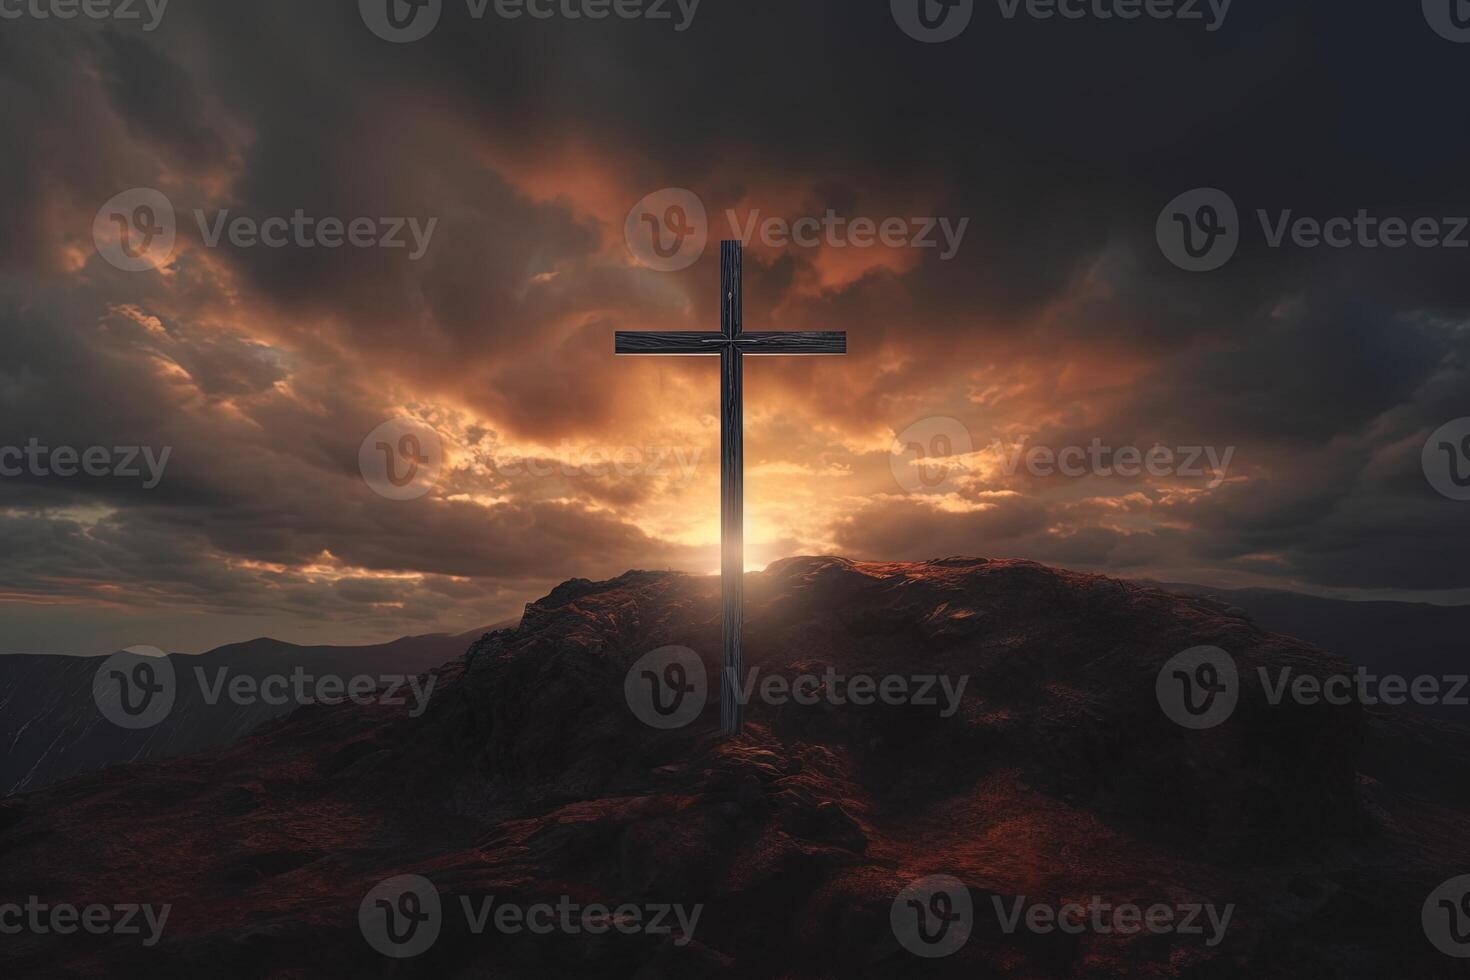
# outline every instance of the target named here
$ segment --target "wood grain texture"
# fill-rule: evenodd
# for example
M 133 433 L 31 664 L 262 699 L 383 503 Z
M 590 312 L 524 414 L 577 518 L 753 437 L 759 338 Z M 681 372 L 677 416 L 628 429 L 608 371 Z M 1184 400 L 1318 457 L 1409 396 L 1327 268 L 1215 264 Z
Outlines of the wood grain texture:
M 740 241 L 721 241 L 721 331 L 724 336 L 731 339 L 739 337 L 743 329 L 743 247 Z
M 714 332 L 634 332 L 618 331 L 615 337 L 615 352 L 620 355 L 652 354 L 661 355 L 715 355 L 731 345 L 747 355 L 837 355 L 847 353 L 845 332 L 744 332 L 733 338 Z
M 729 341 L 720 332 L 632 332 L 618 331 L 615 338 L 615 353 L 620 355 L 631 354 L 688 355 L 718 355 Z
M 838 355 L 847 353 L 846 332 L 805 332 L 745 332 L 735 341 L 743 353 L 756 355 L 765 354 L 809 355 Z

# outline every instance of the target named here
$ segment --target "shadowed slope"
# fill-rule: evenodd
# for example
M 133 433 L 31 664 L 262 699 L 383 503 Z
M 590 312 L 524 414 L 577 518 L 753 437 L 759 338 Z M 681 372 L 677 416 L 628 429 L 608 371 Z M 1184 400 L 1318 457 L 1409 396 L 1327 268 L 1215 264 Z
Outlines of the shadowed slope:
M 1467 750 L 1443 729 L 1402 727 L 1386 738 L 1357 707 L 1268 706 L 1253 668 L 1265 665 L 1323 677 L 1345 665 L 1299 642 L 1264 633 L 1222 604 L 1018 561 L 959 559 L 907 565 L 803 557 L 747 577 L 747 661 L 759 673 L 966 678 L 959 705 L 751 703 L 746 736 L 718 741 L 718 690 L 688 727 L 660 732 L 637 721 L 623 696 L 628 667 L 651 649 L 679 643 L 699 653 L 712 680 L 719 647 L 718 580 L 636 571 L 606 583 L 571 580 L 528 608 L 519 628 L 490 634 L 442 671 L 429 711 L 414 720 L 390 706 L 306 708 L 216 755 L 114 769 L 14 800 L 0 820 L 0 899 L 35 894 L 46 900 L 175 903 L 163 940 L 151 950 L 117 937 L 8 936 L 0 953 L 24 970 L 62 963 L 73 969 L 289 976 L 321 972 L 406 976 L 807 977 L 1360 977 L 1454 975 L 1419 930 L 1420 903 L 1436 884 L 1470 866 L 1469 819 L 1445 787 Z M 471 934 L 458 901 L 492 895 L 500 902 L 679 903 L 704 906 L 692 942 L 662 935 Z M 1110 902 L 1235 903 L 1228 933 L 1216 946 L 1200 935 L 1004 933 L 995 903 L 1086 901 L 1095 894 Z M 1219 728 L 1190 732 L 1167 720 L 1154 694 L 1159 668 L 1177 652 L 1204 643 L 1228 649 L 1242 670 L 1240 707 Z M 358 928 L 358 903 L 378 881 L 396 874 L 426 875 L 444 898 L 443 933 L 414 960 L 391 961 L 369 948 Z M 968 944 L 945 960 L 921 961 L 899 945 L 888 922 L 893 899 L 911 879 L 953 874 L 973 895 L 976 922 Z M 1391 761 L 1375 779 L 1358 772 L 1365 742 Z

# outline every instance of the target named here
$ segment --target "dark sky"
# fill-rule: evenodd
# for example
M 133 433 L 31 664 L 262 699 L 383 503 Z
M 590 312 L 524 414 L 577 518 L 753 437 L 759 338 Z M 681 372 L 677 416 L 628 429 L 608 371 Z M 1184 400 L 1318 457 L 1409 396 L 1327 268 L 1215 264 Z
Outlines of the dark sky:
M 612 358 L 615 329 L 711 329 L 717 322 L 717 240 L 767 219 L 839 216 L 847 229 L 800 243 L 761 233 L 747 243 L 745 311 L 749 328 L 848 330 L 847 358 L 766 359 L 747 368 L 749 564 L 812 552 L 895 560 L 970 554 L 1023 557 L 1130 577 L 1454 602 L 1470 597 L 1470 504 L 1435 492 L 1420 456 L 1432 432 L 1470 413 L 1470 247 L 1271 244 L 1260 217 L 1432 219 L 1445 235 L 1470 211 L 1469 45 L 1441 37 L 1420 5 L 1234 0 L 1223 19 L 1099 19 L 1090 0 L 1081 19 L 1043 19 L 978 2 L 963 33 L 941 44 L 915 41 L 888 0 L 706 0 L 659 17 L 568 18 L 588 0 L 558 0 L 550 18 L 473 17 L 464 0 L 446 0 L 426 38 L 393 44 L 369 28 L 388 0 L 172 0 L 159 21 L 36 18 L 0 18 L 0 447 L 143 447 L 170 454 L 159 478 L 42 473 L 30 463 L 0 478 L 0 651 L 100 652 L 136 643 L 192 651 L 255 635 L 341 643 L 488 624 L 567 577 L 607 577 L 633 566 L 713 570 L 718 552 L 717 371 L 711 362 Z M 1179 269 L 1155 236 L 1165 206 L 1196 187 L 1221 190 L 1237 210 L 1234 257 L 1212 272 Z M 1211 450 L 1226 468 L 1119 475 L 1106 465 L 1069 476 L 1006 463 L 1035 447 L 1050 452 L 1097 446 Z M 210 240 L 219 221 L 292 218 L 370 220 L 375 243 L 397 225 L 407 248 Z M 667 212 L 663 188 L 684 188 L 704 206 L 709 247 L 688 267 L 664 272 L 624 227 Z M 370 470 L 380 424 L 408 417 L 441 446 L 413 499 L 397 499 Z M 113 213 L 130 229 L 173 227 L 173 246 L 122 269 Z M 856 233 L 858 219 L 908 230 L 869 246 Z M 950 459 L 910 466 L 909 441 Z M 914 247 L 912 235 L 932 222 L 940 247 Z M 144 192 L 160 194 L 168 213 L 137 211 Z

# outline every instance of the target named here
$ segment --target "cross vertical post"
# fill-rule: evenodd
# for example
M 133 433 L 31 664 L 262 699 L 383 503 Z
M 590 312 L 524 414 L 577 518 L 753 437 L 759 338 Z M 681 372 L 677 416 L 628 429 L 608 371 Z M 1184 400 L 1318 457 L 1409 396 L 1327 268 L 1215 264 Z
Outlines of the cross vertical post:
M 743 516 L 743 354 L 732 342 L 721 349 L 721 552 L 722 614 L 721 729 L 726 736 L 739 733 L 743 725 L 743 708 L 737 697 L 743 666 L 743 579 L 744 573 Z M 742 333 L 742 247 L 739 241 L 721 242 L 722 335 L 733 341 Z
M 722 647 L 721 674 L 721 731 L 727 736 L 739 734 L 743 726 L 744 707 L 739 698 L 740 680 L 743 673 L 743 578 L 744 574 L 743 477 L 743 356 L 846 354 L 846 333 L 837 331 L 761 332 L 746 333 L 743 328 L 742 293 L 742 244 L 738 241 L 721 242 L 721 314 L 719 331 L 636 332 L 617 331 L 614 351 L 620 355 L 719 355 L 721 366 L 721 625 Z

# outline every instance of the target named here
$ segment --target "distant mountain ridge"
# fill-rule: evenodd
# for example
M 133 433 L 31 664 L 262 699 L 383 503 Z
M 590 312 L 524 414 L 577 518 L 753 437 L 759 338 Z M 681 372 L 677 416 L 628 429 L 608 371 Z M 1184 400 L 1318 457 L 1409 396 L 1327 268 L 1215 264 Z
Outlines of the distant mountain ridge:
M 0 660 L 0 796 L 37 790 L 59 780 L 121 762 L 156 760 L 218 748 L 295 709 L 296 705 L 205 703 L 192 682 L 180 685 L 185 696 L 162 725 L 141 731 L 122 730 L 101 716 L 92 697 L 92 679 L 104 657 L 9 653 Z M 1444 606 L 1396 601 L 1348 601 L 1270 589 L 1223 589 L 1186 583 L 1139 582 L 1143 585 L 1209 599 L 1237 609 L 1269 632 L 1296 637 L 1377 674 L 1449 676 L 1470 673 L 1470 606 Z M 171 654 L 182 676 L 193 668 L 215 669 L 227 665 L 231 676 L 289 673 L 299 666 L 310 666 L 320 674 L 419 674 L 458 658 L 484 633 L 517 625 L 510 621 L 459 634 L 427 634 L 362 646 L 301 645 L 266 637 L 227 644 L 198 655 Z M 1409 706 L 1407 711 L 1470 726 L 1470 709 L 1457 705 Z
M 299 703 L 272 704 L 263 698 L 244 705 L 214 691 L 214 705 L 196 682 L 196 671 L 202 669 L 213 680 L 249 677 L 256 683 L 273 675 L 291 676 L 299 667 L 316 676 L 344 677 L 421 674 L 461 656 L 482 634 L 510 625 L 514 621 L 460 634 L 429 633 L 366 646 L 299 645 L 266 637 L 230 644 L 197 655 L 169 654 L 177 681 L 176 700 L 167 717 L 152 727 L 135 730 L 122 729 L 104 716 L 93 697 L 93 680 L 107 656 L 11 654 L 0 659 L 0 796 L 32 791 L 66 778 L 122 762 L 152 761 L 218 748 L 299 707 Z
M 1266 631 L 1297 637 L 1377 674 L 1444 677 L 1470 674 L 1470 606 L 1445 606 L 1397 601 L 1340 600 L 1280 590 L 1262 589 L 1227 590 L 1194 585 L 1151 582 L 1147 584 L 1177 593 L 1213 599 L 1241 610 Z M 1470 707 L 1451 705 L 1417 706 L 1410 704 L 1406 707 L 1452 722 L 1470 724 Z

